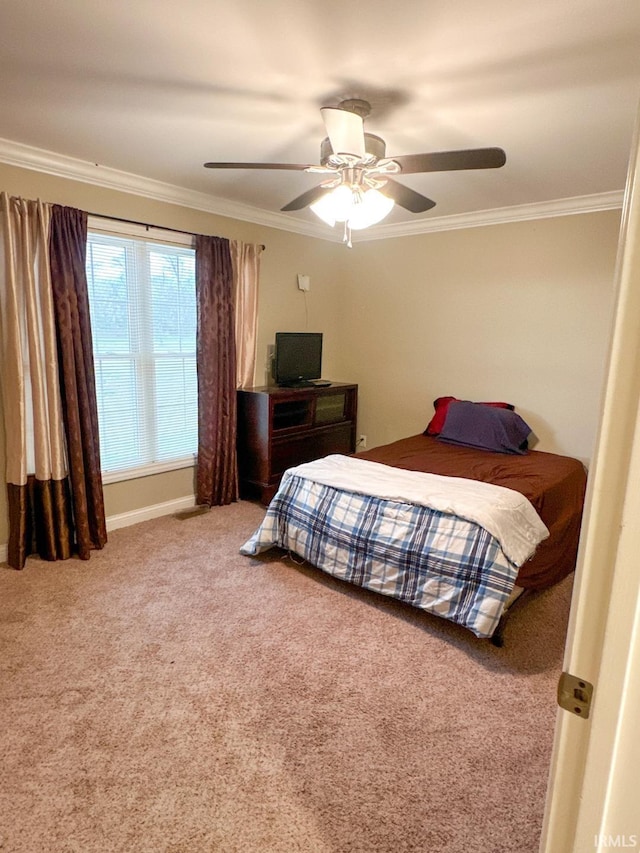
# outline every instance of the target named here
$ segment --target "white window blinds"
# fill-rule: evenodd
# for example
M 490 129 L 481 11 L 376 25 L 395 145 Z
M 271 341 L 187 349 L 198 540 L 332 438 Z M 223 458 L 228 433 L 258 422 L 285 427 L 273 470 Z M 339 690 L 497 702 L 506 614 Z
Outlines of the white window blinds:
M 127 472 L 144 473 L 143 468 L 154 470 L 192 463 L 197 449 L 197 418 L 195 252 L 188 246 L 170 245 L 149 240 L 89 231 L 87 250 L 87 274 L 92 327 L 102 466 L 103 472 Z

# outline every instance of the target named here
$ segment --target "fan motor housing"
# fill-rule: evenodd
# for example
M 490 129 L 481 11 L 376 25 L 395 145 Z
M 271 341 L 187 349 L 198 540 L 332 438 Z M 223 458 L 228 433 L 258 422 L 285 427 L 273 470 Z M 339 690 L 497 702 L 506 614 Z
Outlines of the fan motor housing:
M 386 145 L 383 139 L 376 135 L 364 132 L 365 144 L 365 148 L 367 156 L 365 159 L 371 159 L 375 162 L 384 158 L 386 151 Z M 334 152 L 328 137 L 322 141 L 320 151 L 320 161 L 321 165 L 325 165 Z

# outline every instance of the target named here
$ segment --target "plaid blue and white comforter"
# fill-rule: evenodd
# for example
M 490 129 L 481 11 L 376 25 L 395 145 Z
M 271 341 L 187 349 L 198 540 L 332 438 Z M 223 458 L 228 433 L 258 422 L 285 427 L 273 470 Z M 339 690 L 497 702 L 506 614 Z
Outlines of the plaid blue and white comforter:
M 297 475 L 294 468 L 286 472 L 259 528 L 240 550 L 244 555 L 256 555 L 276 545 L 298 555 L 311 564 L 340 579 L 398 599 L 469 628 L 477 637 L 490 637 L 495 631 L 506 602 L 514 587 L 518 569 L 506 556 L 498 540 L 478 523 L 419 504 L 348 491 Z

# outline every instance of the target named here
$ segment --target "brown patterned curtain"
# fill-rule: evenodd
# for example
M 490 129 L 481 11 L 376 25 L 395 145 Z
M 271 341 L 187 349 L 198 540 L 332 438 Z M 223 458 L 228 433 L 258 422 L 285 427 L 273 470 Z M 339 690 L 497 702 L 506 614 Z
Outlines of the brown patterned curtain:
M 236 365 L 233 298 L 233 273 L 229 239 L 196 235 L 196 292 L 198 316 L 196 349 L 198 384 L 198 456 L 196 472 L 196 503 L 210 506 L 228 504 L 238 499 L 238 484 L 236 442 Z
M 76 209 L 54 205 L 52 209 L 49 250 L 58 348 L 61 394 L 63 409 L 77 548 L 80 558 L 89 559 L 91 549 L 102 549 L 107 539 L 100 461 L 99 434 L 92 341 L 86 271 L 87 213 Z
M 76 492 L 83 493 L 77 475 L 68 476 L 68 460 L 77 455 L 65 434 L 65 410 L 70 396 L 60 376 L 59 356 L 66 347 L 58 345 L 56 300 L 64 304 L 66 286 L 57 279 L 67 276 L 59 259 L 55 264 L 55 288 L 51 278 L 50 237 L 53 225 L 51 205 L 8 196 L 2 192 L 0 208 L 0 273 L 1 369 L 5 440 L 9 525 L 8 562 L 13 568 L 23 568 L 27 556 L 36 551 L 47 560 L 67 559 L 77 549 L 81 556 L 88 557 L 84 533 L 76 534 L 83 523 Z M 67 299 L 76 303 L 82 302 L 82 277 L 76 267 L 83 257 L 87 226 L 74 232 L 72 240 L 75 259 L 76 295 Z M 106 538 L 103 517 L 95 526 L 99 532 L 94 547 L 101 547 Z M 80 408 L 88 409 L 91 405 L 80 390 Z M 91 335 L 86 345 L 91 353 Z

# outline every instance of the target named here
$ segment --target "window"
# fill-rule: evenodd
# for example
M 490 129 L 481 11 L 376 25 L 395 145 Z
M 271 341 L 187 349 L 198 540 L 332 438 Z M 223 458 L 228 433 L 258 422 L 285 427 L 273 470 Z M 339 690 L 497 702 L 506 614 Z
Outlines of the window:
M 90 220 L 87 249 L 87 274 L 92 328 L 102 467 L 106 481 L 120 479 L 192 464 L 197 448 L 197 413 L 195 251 L 190 246 L 174 245 L 134 236 L 100 232 L 93 229 Z

